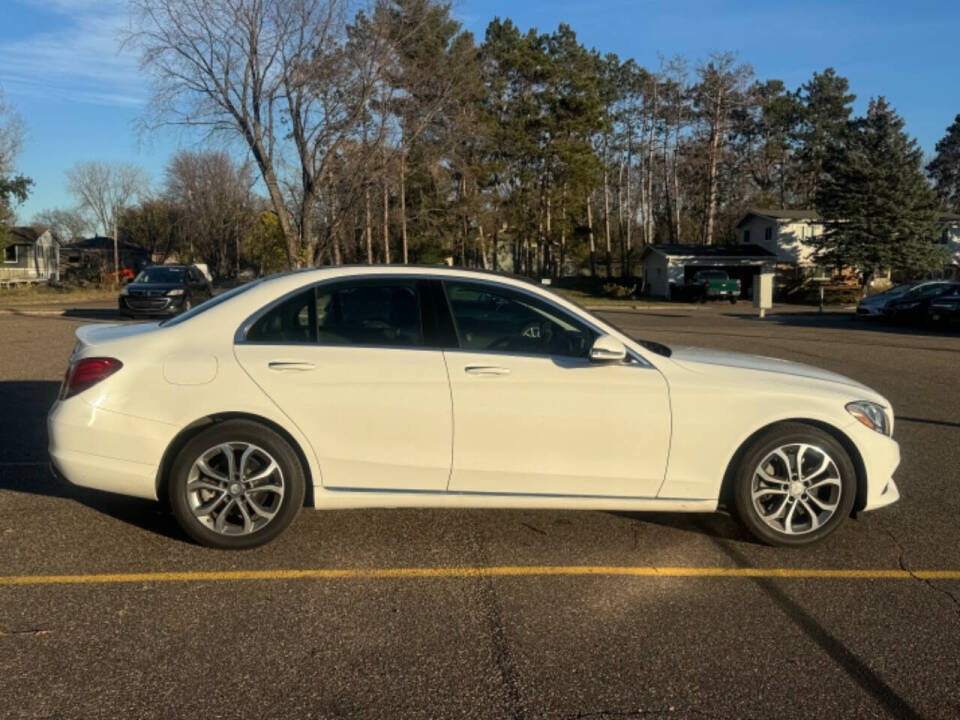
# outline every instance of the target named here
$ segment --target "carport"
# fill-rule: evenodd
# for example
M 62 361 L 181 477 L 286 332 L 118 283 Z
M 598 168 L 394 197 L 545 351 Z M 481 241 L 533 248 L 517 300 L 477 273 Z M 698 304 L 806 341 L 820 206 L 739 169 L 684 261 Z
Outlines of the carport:
M 743 293 L 747 293 L 752 286 L 753 277 L 763 266 L 772 266 L 777 259 L 774 254 L 755 244 L 721 245 L 672 245 L 648 245 L 645 249 L 642 258 L 645 286 L 648 295 L 670 299 L 674 288 L 682 285 L 698 271 L 706 269 L 726 270 L 731 278 L 740 280 Z

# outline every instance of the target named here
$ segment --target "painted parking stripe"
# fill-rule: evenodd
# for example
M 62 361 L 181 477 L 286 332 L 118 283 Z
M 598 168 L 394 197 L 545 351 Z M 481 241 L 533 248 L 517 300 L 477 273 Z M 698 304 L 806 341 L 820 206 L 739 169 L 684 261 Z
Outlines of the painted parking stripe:
M 548 576 L 619 576 L 657 578 L 712 578 L 833 579 L 897 580 L 906 579 L 939 580 L 960 580 L 960 570 L 934 569 L 907 571 L 900 569 L 837 569 L 615 566 L 467 566 L 463 567 L 427 567 L 356 569 L 295 569 L 126 573 L 74 575 L 34 575 L 0 576 L 0 586 L 192 582 L 381 579 L 504 577 Z

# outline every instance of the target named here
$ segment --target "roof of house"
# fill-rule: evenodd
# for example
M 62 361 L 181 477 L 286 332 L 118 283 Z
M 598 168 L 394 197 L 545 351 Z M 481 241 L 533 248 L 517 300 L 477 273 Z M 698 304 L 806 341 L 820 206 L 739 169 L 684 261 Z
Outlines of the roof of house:
M 12 244 L 35 244 L 37 241 L 46 231 L 45 229 L 26 226 L 21 226 L 17 227 L 11 227 L 9 231 L 12 238 Z
M 87 238 L 75 241 L 65 246 L 65 249 L 72 250 L 95 250 L 113 251 L 114 242 L 112 237 L 97 236 L 92 238 Z M 147 254 L 147 251 L 137 246 L 121 241 L 117 244 L 118 250 L 138 252 Z
M 750 208 L 745 214 L 743 218 L 738 222 L 737 227 L 739 227 L 748 221 L 752 217 L 764 217 L 777 220 L 792 221 L 810 221 L 815 222 L 820 220 L 820 214 L 815 210 L 766 209 L 760 208 Z M 938 220 L 942 222 L 960 222 L 960 214 L 948 213 L 940 213 Z
M 775 254 L 756 244 L 714 245 L 666 244 L 662 245 L 648 245 L 645 252 L 654 251 L 669 257 L 727 258 L 750 259 L 764 259 L 776 257 Z

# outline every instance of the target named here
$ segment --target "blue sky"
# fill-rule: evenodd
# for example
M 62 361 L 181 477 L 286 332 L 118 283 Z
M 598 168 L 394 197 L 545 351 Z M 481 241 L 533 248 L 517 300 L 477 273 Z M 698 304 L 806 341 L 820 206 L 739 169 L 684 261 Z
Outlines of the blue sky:
M 726 2 L 696 0 L 460 0 L 453 5 L 456 16 L 482 40 L 485 27 L 494 16 L 510 17 L 517 25 L 547 31 L 564 21 L 573 27 L 584 44 L 656 67 L 660 56 L 684 55 L 694 63 L 714 50 L 732 50 L 762 78 L 780 78 L 791 88 L 801 85 L 815 71 L 831 66 L 850 80 L 860 112 L 869 97 L 884 94 L 906 120 L 908 130 L 929 154 L 960 109 L 960 65 L 957 61 L 956 29 L 960 26 L 960 3 L 874 1 Z M 134 127 L 144 111 L 148 91 L 138 73 L 136 59 L 118 50 L 117 37 L 128 21 L 124 3 L 117 0 L 0 0 L 0 78 L 8 102 L 17 108 L 29 132 L 18 166 L 37 183 L 30 199 L 17 213 L 26 222 L 39 209 L 72 205 L 65 188 L 64 172 L 77 161 L 96 159 L 139 163 L 158 182 L 167 158 L 179 147 L 197 148 L 197 139 L 168 133 L 141 136 Z

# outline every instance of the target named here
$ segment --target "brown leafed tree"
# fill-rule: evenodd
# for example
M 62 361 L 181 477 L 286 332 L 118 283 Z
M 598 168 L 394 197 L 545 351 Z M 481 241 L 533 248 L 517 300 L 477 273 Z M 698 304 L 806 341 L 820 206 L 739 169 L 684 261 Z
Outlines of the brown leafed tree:
M 240 140 L 250 151 L 268 193 L 287 244 L 288 263 L 292 267 L 314 264 L 317 256 L 316 207 L 326 173 L 343 144 L 355 130 L 375 87 L 384 43 L 375 33 L 351 34 L 347 17 L 349 0 L 132 0 L 135 27 L 126 40 L 140 50 L 142 67 L 152 76 L 154 92 L 149 126 L 167 124 L 199 127 Z

